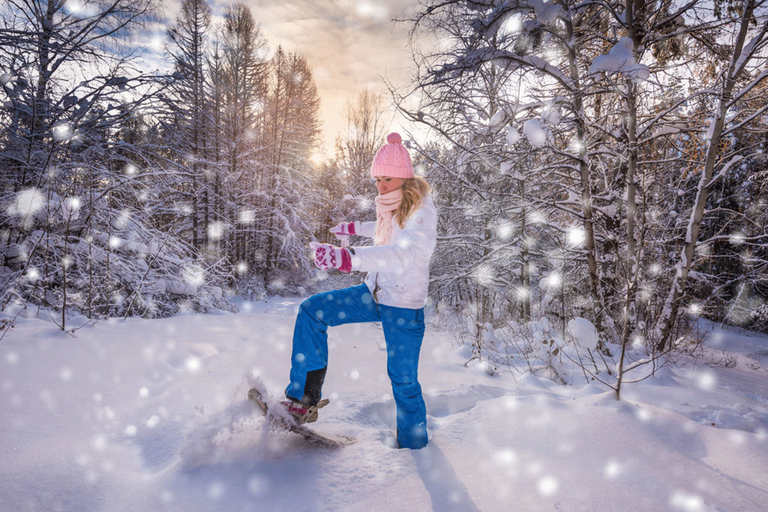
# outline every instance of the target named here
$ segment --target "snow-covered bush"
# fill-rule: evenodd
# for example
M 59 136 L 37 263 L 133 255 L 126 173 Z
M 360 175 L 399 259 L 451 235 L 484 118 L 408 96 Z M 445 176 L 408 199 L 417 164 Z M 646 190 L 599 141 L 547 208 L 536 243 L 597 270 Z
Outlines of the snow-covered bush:
M 752 311 L 750 315 L 750 318 L 752 322 L 751 327 L 755 329 L 759 330 L 763 332 L 768 332 L 768 304 L 764 304 L 759 306 Z
M 26 306 L 62 312 L 61 323 L 65 327 L 67 315 L 78 314 L 93 319 L 122 316 L 167 317 L 186 310 L 207 311 L 214 309 L 234 310 L 234 306 L 225 297 L 223 291 L 230 277 L 225 269 L 195 258 L 192 248 L 173 236 L 145 225 L 127 211 L 116 212 L 104 202 L 87 205 L 85 215 L 76 219 L 54 194 L 48 194 L 53 198 L 40 208 L 39 219 L 31 223 L 24 216 L 12 215 L 7 218 L 9 228 L 0 239 L 0 280 L 5 291 L 0 308 L 5 308 L 12 300 L 17 308 L 21 300 Z M 87 224 L 80 221 L 81 217 L 87 219 Z
M 489 375 L 503 370 L 518 376 L 533 374 L 563 385 L 598 383 L 618 395 L 622 384 L 646 380 L 667 364 L 683 364 L 700 359 L 703 334 L 698 328 L 694 316 L 681 323 L 673 348 L 662 353 L 656 352 L 654 339 L 638 330 L 626 347 L 605 340 L 591 321 L 580 317 L 570 318 L 564 323 L 557 319 L 554 323 L 546 316 L 526 322 L 510 320 L 496 326 L 478 321 L 477 308 L 470 306 L 451 306 L 439 304 L 430 311 L 433 327 L 454 333 L 455 342 L 465 349 L 468 366 L 481 365 Z

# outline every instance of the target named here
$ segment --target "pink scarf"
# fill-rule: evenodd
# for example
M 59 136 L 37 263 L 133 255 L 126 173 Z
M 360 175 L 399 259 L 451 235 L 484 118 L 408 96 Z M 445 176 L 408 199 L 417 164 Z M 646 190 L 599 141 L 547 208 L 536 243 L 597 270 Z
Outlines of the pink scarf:
M 379 195 L 375 198 L 377 215 L 377 220 L 374 240 L 376 245 L 386 245 L 389 243 L 392 231 L 392 221 L 394 216 L 394 212 L 398 209 L 403 199 L 402 190 L 399 188 L 384 195 Z

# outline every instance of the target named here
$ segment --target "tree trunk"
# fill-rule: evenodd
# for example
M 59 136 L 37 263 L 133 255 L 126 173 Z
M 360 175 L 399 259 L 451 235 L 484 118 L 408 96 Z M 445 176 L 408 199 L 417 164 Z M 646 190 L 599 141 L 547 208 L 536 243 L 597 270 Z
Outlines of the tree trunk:
M 694 205 L 690 215 L 683 248 L 676 266 L 676 272 L 671 288 L 656 326 L 658 334 L 657 350 L 663 351 L 669 348 L 671 333 L 676 322 L 682 305 L 697 243 L 715 168 L 718 162 L 718 153 L 722 137 L 727 112 L 733 102 L 733 91 L 739 76 L 743 70 L 746 59 L 741 58 L 756 2 L 750 0 L 746 5 L 728 68 L 724 74 L 722 90 L 719 94 L 719 100 L 709 127 L 709 138 L 704 166 L 701 172 Z M 724 172 L 739 160 L 741 156 L 736 156 L 723 166 L 722 172 Z M 766 23 L 761 29 L 763 37 L 766 31 Z

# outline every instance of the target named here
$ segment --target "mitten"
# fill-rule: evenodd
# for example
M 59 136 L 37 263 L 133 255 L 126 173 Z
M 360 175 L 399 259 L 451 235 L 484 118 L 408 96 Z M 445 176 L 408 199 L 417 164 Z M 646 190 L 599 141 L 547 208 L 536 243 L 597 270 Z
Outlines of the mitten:
M 338 238 L 342 236 L 346 237 L 350 235 L 356 235 L 355 222 L 342 222 L 330 229 L 331 233 L 332 233 Z
M 313 256 L 315 265 L 322 270 L 326 270 L 330 268 L 335 268 L 342 272 L 349 273 L 351 270 L 351 255 L 348 249 L 344 248 L 340 248 L 329 244 L 320 244 L 313 241 L 310 245 L 313 251 Z
M 333 233 L 341 242 L 342 249 L 348 247 L 348 239 L 350 235 L 356 234 L 355 226 L 354 222 L 342 222 L 330 229 L 331 233 Z

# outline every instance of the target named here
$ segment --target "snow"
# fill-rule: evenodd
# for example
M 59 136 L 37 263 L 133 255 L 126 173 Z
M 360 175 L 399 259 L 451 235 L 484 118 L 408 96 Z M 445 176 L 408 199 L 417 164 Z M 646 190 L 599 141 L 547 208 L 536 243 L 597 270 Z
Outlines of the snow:
M 489 121 L 489 127 L 494 128 L 501 126 L 505 122 L 508 117 L 507 113 L 502 109 L 494 114 Z
M 45 195 L 39 190 L 35 188 L 29 188 L 19 192 L 14 199 L 14 202 L 8 207 L 7 212 L 10 216 L 18 215 L 26 219 L 32 217 L 46 206 L 47 202 Z
M 572 319 L 568 323 L 568 329 L 570 333 L 579 343 L 582 348 L 593 350 L 597 349 L 599 338 L 597 330 L 593 324 L 587 319 L 577 317 Z
M 386 374 L 386 354 L 381 327 L 371 324 L 343 326 L 330 330 L 330 364 L 324 392 L 331 400 L 314 429 L 357 436 L 359 443 L 335 452 L 313 448 L 293 434 L 270 431 L 245 397 L 250 383 L 259 378 L 277 397 L 286 384 L 294 317 L 301 299 L 273 299 L 257 303 L 241 303 L 241 314 L 187 315 L 157 320 L 132 319 L 104 321 L 64 334 L 52 323 L 35 318 L 17 318 L 15 327 L 0 334 L 0 454 L 0 500 L 3 510 L 176 511 L 257 510 L 261 511 L 452 510 L 471 511 L 604 510 L 764 510 L 768 496 L 768 336 L 718 328 L 702 321 L 702 328 L 711 329 L 699 364 L 660 370 L 655 378 L 624 387 L 624 400 L 617 402 L 611 393 L 594 383 L 563 387 L 532 375 L 513 376 L 502 369 L 489 376 L 484 365 L 464 366 L 472 347 L 456 346 L 453 334 L 429 326 L 422 351 L 420 377 L 427 402 L 430 443 L 423 451 L 393 450 L 394 407 Z M 727 353 L 732 365 L 705 365 Z
M 69 197 L 64 200 L 61 205 L 64 219 L 69 221 L 78 219 L 81 205 L 80 199 L 76 197 Z
M 520 138 L 520 134 L 518 129 L 510 125 L 507 129 L 506 139 L 508 144 L 512 146 L 516 145 Z
M 525 122 L 523 126 L 523 133 L 532 146 L 538 148 L 544 147 L 551 135 L 548 129 L 540 119 L 530 119 Z
M 540 0 L 529 0 L 529 3 L 533 8 L 539 21 L 544 25 L 552 25 L 559 18 L 565 18 L 565 12 L 562 7 L 562 6 L 556 3 L 550 3 Z
M 636 62 L 633 54 L 634 42 L 628 37 L 622 37 L 607 55 L 596 56 L 589 68 L 589 74 L 595 74 L 603 72 L 610 73 L 621 73 L 631 80 L 648 80 L 650 73 L 648 66 Z

